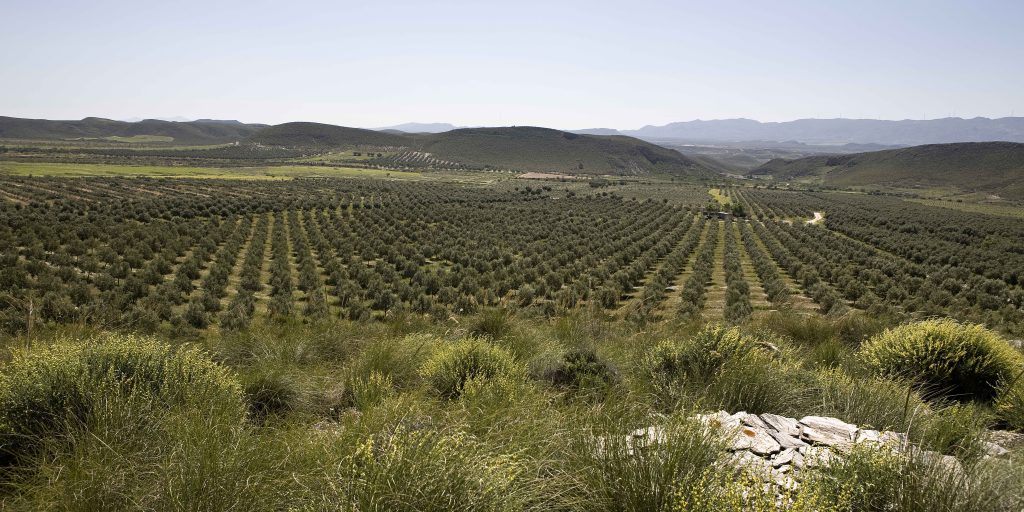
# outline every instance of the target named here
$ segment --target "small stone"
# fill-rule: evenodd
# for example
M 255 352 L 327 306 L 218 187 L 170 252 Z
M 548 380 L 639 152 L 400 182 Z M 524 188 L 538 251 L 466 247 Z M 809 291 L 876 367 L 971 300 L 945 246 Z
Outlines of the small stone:
M 984 441 L 982 445 L 985 451 L 986 457 L 1001 457 L 1011 452 L 1003 447 L 995 443 L 987 441 Z
M 799 425 L 796 419 L 772 414 L 765 413 L 760 415 L 760 417 L 768 426 L 781 433 L 794 437 L 799 436 Z
M 798 451 L 794 448 L 790 448 L 782 451 L 774 456 L 771 460 L 771 464 L 775 467 L 779 467 L 790 464 L 795 457 L 799 455 Z
M 1020 433 L 1003 430 L 995 430 L 990 432 L 987 440 L 1009 450 L 1019 448 L 1024 448 L 1024 433 Z
M 854 441 L 858 430 L 856 426 L 834 418 L 814 416 L 808 416 L 800 419 L 800 438 L 813 443 L 836 447 L 848 448 Z
M 730 461 L 731 464 L 738 469 L 745 469 L 754 474 L 761 476 L 768 474 L 771 471 L 772 467 L 766 460 L 746 450 L 736 451 Z
M 881 433 L 878 430 L 862 429 L 857 432 L 855 443 L 859 444 L 867 442 L 868 443 L 873 443 L 877 444 L 880 443 L 880 437 Z

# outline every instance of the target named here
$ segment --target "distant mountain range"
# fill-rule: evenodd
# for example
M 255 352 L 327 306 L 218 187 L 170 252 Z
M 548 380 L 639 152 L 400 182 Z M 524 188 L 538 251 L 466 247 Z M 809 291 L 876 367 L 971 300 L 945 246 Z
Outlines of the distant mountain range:
M 412 133 L 440 133 L 456 129 L 459 127 L 448 123 L 417 123 L 413 122 L 380 128 L 376 129 L 380 131 Z
M 1004 141 L 1024 142 L 1024 117 L 1012 117 L 993 119 L 979 117 L 974 119 L 951 118 L 928 120 L 902 120 L 898 121 L 863 119 L 804 119 L 786 122 L 762 122 L 746 119 L 677 122 L 661 126 L 646 126 L 638 130 L 626 130 L 621 133 L 649 140 L 684 140 L 708 142 L 771 141 L 777 142 L 792 141 L 808 144 L 827 144 L 831 145 L 854 144 L 913 145 L 962 142 Z
M 701 120 L 671 123 L 661 126 L 648 125 L 636 130 L 619 130 L 611 128 L 592 128 L 568 130 L 573 133 L 589 135 L 625 135 L 657 142 L 731 143 L 748 142 L 797 143 L 816 145 L 872 144 L 890 146 L 906 146 L 943 143 L 998 141 L 1024 142 L 1024 117 L 1011 117 L 992 119 L 981 117 L 965 119 L 955 117 L 928 120 L 822 119 L 803 119 L 785 122 L 763 122 L 747 119 Z M 449 123 L 408 123 L 380 129 L 385 130 L 397 130 L 408 133 L 438 133 L 457 128 Z

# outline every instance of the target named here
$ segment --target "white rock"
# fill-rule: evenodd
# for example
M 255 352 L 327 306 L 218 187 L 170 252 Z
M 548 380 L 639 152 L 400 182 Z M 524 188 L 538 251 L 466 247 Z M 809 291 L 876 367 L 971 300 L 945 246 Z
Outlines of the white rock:
M 631 432 L 626 436 L 627 446 L 627 451 L 631 454 L 637 449 L 642 449 L 657 444 L 665 443 L 668 438 L 663 428 L 659 426 L 651 426 L 649 427 L 637 429 Z
M 725 411 L 719 411 L 715 413 L 705 414 L 700 414 L 696 416 L 699 421 L 710 428 L 730 430 L 740 427 L 740 423 L 738 419 L 730 415 Z
M 768 430 L 770 427 L 763 422 L 759 416 L 752 414 L 744 414 L 740 419 L 741 423 L 747 426 L 759 428 L 759 429 Z
M 768 432 L 780 445 L 783 449 L 792 448 L 797 448 L 805 446 L 808 446 L 807 443 L 801 440 L 797 437 L 792 436 L 773 430 L 769 430 Z
M 964 470 L 960 461 L 955 457 L 949 455 L 945 455 L 932 451 L 923 451 L 919 453 L 921 458 L 925 463 L 943 468 L 946 471 L 958 477 L 964 475 Z
M 798 452 L 795 448 L 791 448 L 782 451 L 775 455 L 770 461 L 773 466 L 776 467 L 786 466 L 793 462 L 795 457 L 799 456 Z
M 799 436 L 799 425 L 797 419 L 766 413 L 759 416 L 768 426 L 781 433 L 794 437 Z
M 856 426 L 834 418 L 815 416 L 808 416 L 800 419 L 800 437 L 808 442 L 847 449 L 854 441 L 858 430 Z
M 983 441 L 983 445 L 982 445 L 985 450 L 987 457 L 999 457 L 1011 453 L 1007 449 L 995 443 L 987 441 Z
M 780 444 L 764 429 L 753 427 L 741 427 L 732 437 L 732 444 L 729 448 L 734 451 L 743 450 L 749 450 L 756 454 L 763 455 L 767 455 L 779 452 L 781 448 Z

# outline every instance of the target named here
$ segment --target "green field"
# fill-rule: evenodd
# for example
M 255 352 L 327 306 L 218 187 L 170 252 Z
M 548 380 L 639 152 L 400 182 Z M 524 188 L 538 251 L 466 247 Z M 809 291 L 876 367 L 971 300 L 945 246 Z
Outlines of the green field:
M 911 202 L 972 213 L 976 213 L 1024 219 L 1024 207 L 1018 206 L 969 202 L 959 202 L 925 199 L 907 199 Z
M 284 179 L 298 177 L 326 176 L 331 177 L 357 177 L 417 179 L 421 177 L 420 173 L 413 172 L 357 168 L 309 166 L 272 166 L 219 168 L 215 167 L 155 166 L 131 166 L 99 164 L 29 163 L 15 162 L 0 162 L 0 174 L 20 176 L 89 177 L 140 176 L 153 177 L 163 177 L 241 179 Z

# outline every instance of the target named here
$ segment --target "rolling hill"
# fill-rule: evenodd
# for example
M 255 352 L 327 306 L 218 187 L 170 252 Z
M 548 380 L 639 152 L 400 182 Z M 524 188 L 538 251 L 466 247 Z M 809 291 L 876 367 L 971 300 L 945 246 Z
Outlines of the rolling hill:
M 420 150 L 431 153 L 439 157 L 476 167 L 486 166 L 527 171 L 537 171 L 582 174 L 642 175 L 654 173 L 708 177 L 716 175 L 713 170 L 675 151 L 630 137 L 584 135 L 537 127 L 503 127 L 460 129 L 433 135 L 417 137 Z
M 792 160 L 776 159 L 750 171 L 750 175 L 768 177 L 780 180 L 808 181 L 843 187 L 860 186 L 882 186 L 904 188 L 950 188 L 969 193 L 981 193 L 998 195 L 1004 198 L 1018 200 L 1024 199 L 1024 144 L 1009 142 L 979 142 L 971 143 L 937 144 L 855 154 L 809 157 Z
M 470 168 L 487 168 L 581 174 L 644 175 L 654 173 L 708 177 L 716 175 L 716 171 L 675 151 L 627 136 L 592 136 L 534 127 L 467 128 L 437 133 L 403 134 L 389 131 L 369 130 L 314 123 L 297 122 L 267 127 L 249 138 L 248 142 L 264 145 L 317 150 L 358 146 L 402 147 L 419 152 L 429 153 L 438 159 L 458 163 Z
M 7 117 L 0 116 L 0 138 L 5 139 L 38 140 L 65 140 L 96 139 L 112 141 L 132 141 L 132 137 L 141 142 L 170 142 L 189 145 L 230 143 L 244 139 L 266 127 L 266 125 L 246 124 L 236 121 L 206 120 L 179 122 L 150 119 L 134 122 L 118 121 L 94 117 L 90 117 L 79 120 L 64 121 Z
M 248 142 L 271 146 L 279 146 L 293 148 L 325 149 L 366 145 L 377 146 L 397 146 L 402 147 L 410 145 L 410 139 L 402 135 L 374 130 L 345 127 L 326 124 L 307 122 L 290 122 L 264 128 L 249 138 Z

